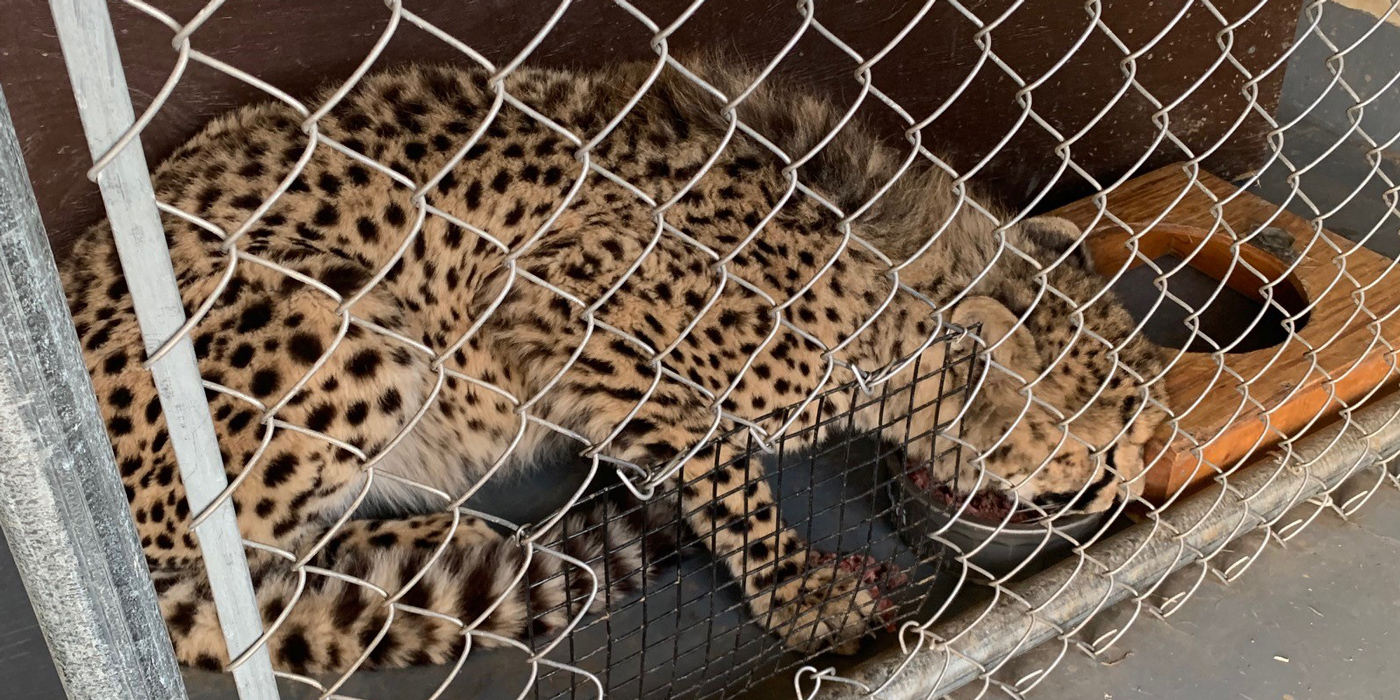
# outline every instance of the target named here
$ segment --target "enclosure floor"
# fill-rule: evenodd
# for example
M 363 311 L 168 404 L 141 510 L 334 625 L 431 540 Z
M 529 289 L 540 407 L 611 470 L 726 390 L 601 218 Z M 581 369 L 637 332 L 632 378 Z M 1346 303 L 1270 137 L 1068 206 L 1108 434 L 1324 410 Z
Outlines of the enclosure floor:
M 1225 585 L 1211 575 L 1178 613 L 1165 620 L 1143 618 L 1097 661 L 1072 648 L 1049 677 L 1026 696 L 1028 700 L 1139 700 L 1282 700 L 1394 698 L 1400 682 L 1400 667 L 1394 663 L 1394 651 L 1400 640 L 1400 597 L 1395 582 L 1400 575 L 1400 492 L 1387 486 L 1348 522 L 1327 512 L 1284 548 L 1271 544 L 1238 581 Z M 1058 643 L 1040 647 L 1012 663 L 1002 679 L 1018 679 L 1053 661 L 1059 650 Z M 1111 630 L 1130 616 L 1132 608 L 1112 608 L 1090 628 L 1090 637 Z M 989 690 L 987 700 L 1002 700 L 1007 695 Z M 1190 581 L 1183 580 L 1170 591 L 1186 589 Z

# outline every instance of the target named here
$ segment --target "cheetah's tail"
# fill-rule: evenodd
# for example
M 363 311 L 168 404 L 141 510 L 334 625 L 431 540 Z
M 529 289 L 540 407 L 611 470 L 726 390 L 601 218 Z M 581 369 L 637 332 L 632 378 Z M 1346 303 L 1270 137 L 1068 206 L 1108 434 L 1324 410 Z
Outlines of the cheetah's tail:
M 290 601 L 296 604 L 266 642 L 276 670 L 300 674 L 337 674 L 353 669 L 380 669 L 456 662 L 466 645 L 462 625 L 472 626 L 471 648 L 508 646 L 502 639 L 530 644 L 556 634 L 588 603 L 594 580 L 574 565 L 537 548 L 529 553 L 511 537 L 493 537 L 446 549 L 430 566 L 433 550 L 408 546 L 372 550 L 341 547 L 330 561 L 314 560 L 298 597 L 299 575 L 282 559 L 254 551 L 249 559 L 265 628 L 279 618 Z M 576 508 L 538 542 L 543 547 L 587 563 L 597 580 L 598 592 L 591 600 L 588 612 L 599 613 L 608 603 L 636 593 L 651 575 L 657 561 L 675 551 L 677 512 L 674 499 L 639 505 L 609 496 Z M 160 605 L 181 664 L 218 670 L 229 662 L 203 566 L 195 570 L 153 572 Z M 366 586 L 316 572 L 316 566 L 370 583 Z

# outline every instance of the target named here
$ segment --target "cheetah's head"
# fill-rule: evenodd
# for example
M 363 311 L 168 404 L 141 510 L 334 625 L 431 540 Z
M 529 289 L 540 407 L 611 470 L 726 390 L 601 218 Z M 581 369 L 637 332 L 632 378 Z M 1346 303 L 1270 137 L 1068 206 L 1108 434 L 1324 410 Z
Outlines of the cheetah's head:
M 1047 514 L 1103 511 L 1142 492 L 1144 468 L 1157 456 L 1150 440 L 1167 417 L 1158 375 L 1165 365 L 1165 352 L 1134 332 L 1135 323 L 1114 295 L 1105 293 L 1090 303 L 1108 281 L 1094 272 L 1088 258 L 1074 249 L 1080 231 L 1067 221 L 1042 218 L 1029 220 L 1008 232 L 1008 241 L 1046 267 L 1055 260 L 1061 261 L 1042 276 L 1033 264 L 1018 256 L 1004 256 L 970 295 L 952 308 L 952 322 L 960 326 L 981 329 L 955 345 L 962 350 L 979 350 L 976 361 L 967 363 L 975 389 L 961 421 L 963 447 L 935 460 L 934 474 L 945 481 L 956 478 L 959 491 L 988 488 L 1014 493 L 1022 507 L 1033 503 Z

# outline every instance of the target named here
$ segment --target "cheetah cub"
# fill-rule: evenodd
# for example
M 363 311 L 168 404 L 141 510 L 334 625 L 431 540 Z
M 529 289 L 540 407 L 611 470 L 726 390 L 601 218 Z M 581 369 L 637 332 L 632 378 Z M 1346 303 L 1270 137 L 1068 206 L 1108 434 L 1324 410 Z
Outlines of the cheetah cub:
M 587 576 L 561 577 L 558 557 L 525 554 L 513 538 L 466 514 L 457 519 L 429 489 L 456 498 L 488 475 L 530 464 L 559 428 L 599 445 L 606 459 L 661 470 L 688 456 L 676 474 L 681 508 L 651 507 L 621 519 L 618 503 L 571 514 L 540 541 L 588 562 L 610 586 L 599 599 L 636 589 L 640 579 L 605 575 L 639 568 L 638 531 L 675 512 L 742 586 L 754 619 L 796 650 L 850 652 L 883 621 L 880 601 L 847 562 L 813 549 L 786 524 L 757 463 L 716 469 L 739 455 L 737 446 L 710 440 L 720 396 L 724 427 L 760 419 L 860 370 L 873 372 L 924 352 L 923 367 L 942 361 L 943 345 L 925 342 L 948 322 L 979 329 L 987 371 L 962 419 L 969 474 L 1047 508 L 1099 511 L 1136 491 L 1146 440 L 1163 416 L 1142 380 L 1161 368 L 1160 352 L 1132 335 L 1133 322 L 1109 294 L 1084 308 L 1081 324 L 1066 321 L 1102 288 L 1064 221 L 1033 219 L 1004 230 L 955 199 L 950 179 L 918 158 L 848 229 L 901 263 L 903 288 L 892 295 L 887 262 L 846 237 L 846 223 L 811 192 L 849 212 L 861 209 L 903 169 L 906 156 L 849 123 L 797 172 L 805 189 L 793 189 L 778 156 L 723 117 L 723 101 L 669 67 L 616 125 L 652 66 L 630 64 L 595 73 L 520 69 L 504 82 L 507 93 L 554 123 L 498 99 L 486 73 L 454 67 L 414 66 L 368 76 L 316 124 L 319 137 L 389 168 L 392 174 L 308 137 L 296 112 L 277 102 L 246 107 L 215 120 L 161 164 L 152 177 L 158 199 L 239 237 L 237 266 L 211 229 L 166 214 L 164 227 L 188 314 L 218 294 L 191 335 L 207 392 L 244 538 L 310 558 L 312 566 L 369 581 L 398 602 L 391 623 L 383 595 L 311 569 L 302 585 L 286 560 L 248 550 L 265 624 L 285 616 L 268 641 L 275 668 L 300 674 L 393 667 L 453 662 L 464 649 L 460 621 L 511 640 L 561 628 L 580 608 Z M 63 261 L 69 301 L 177 656 L 186 664 L 217 669 L 228 662 L 166 426 L 108 226 L 101 223 Z M 843 109 L 765 80 L 738 108 L 738 119 L 791 154 L 806 153 L 843 122 Z M 712 65 L 695 71 L 727 96 L 742 94 L 754 76 Z M 912 432 L 933 427 L 932 409 L 908 417 Z M 820 419 L 814 401 L 790 425 L 799 429 Z M 562 540 L 558 532 L 600 523 L 589 535 Z M 905 371 L 876 390 L 909 388 Z M 277 193 L 309 148 L 305 169 Z M 774 432 L 792 415 L 762 419 Z M 473 636 L 474 648 L 496 645 L 490 636 Z M 781 324 L 771 311 L 791 299 Z M 952 307 L 940 318 L 926 300 Z M 578 146 L 608 132 L 584 155 Z

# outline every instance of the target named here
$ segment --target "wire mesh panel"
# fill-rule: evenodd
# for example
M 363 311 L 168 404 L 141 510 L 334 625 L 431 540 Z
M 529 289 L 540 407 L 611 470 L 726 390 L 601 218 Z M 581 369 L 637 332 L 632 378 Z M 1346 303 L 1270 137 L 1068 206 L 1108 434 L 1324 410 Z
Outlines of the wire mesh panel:
M 668 564 L 676 568 L 646 587 L 645 594 L 626 598 L 611 608 L 606 619 L 588 621 L 575 631 L 568 654 L 571 664 L 595 669 L 603 683 L 615 695 L 646 697 L 709 697 L 734 694 L 819 656 L 821 650 L 791 651 L 781 640 L 741 622 L 754 595 L 726 582 L 724 570 L 713 565 L 676 565 L 676 555 L 714 549 L 719 557 L 728 553 L 678 525 L 688 516 L 682 490 L 715 488 L 720 497 L 755 489 L 764 476 L 750 475 L 713 487 L 709 475 L 679 483 L 655 496 L 648 505 L 617 506 L 633 499 L 623 484 L 610 485 L 575 507 L 586 510 L 604 503 L 620 509 L 606 520 L 562 533 L 561 549 L 589 547 L 592 534 L 619 520 L 636 522 L 632 538 L 606 539 L 605 549 L 616 552 L 637 548 L 635 568 L 604 571 L 604 588 L 618 588 L 608 577 L 632 577 Z M 778 438 L 767 455 L 744 428 L 719 437 L 742 442 L 740 454 L 722 463 L 717 455 L 710 469 L 719 474 L 761 459 L 776 477 L 773 487 L 788 524 L 822 552 L 842 552 L 840 563 L 877 596 L 880 620 L 890 631 L 932 605 L 939 605 L 937 576 L 946 564 L 944 549 L 904 540 L 891 524 L 903 491 L 890 492 L 904 471 L 911 444 L 933 443 L 933 454 L 959 459 L 955 445 L 939 433 L 951 429 L 951 419 L 911 431 L 908 408 L 934 408 L 969 387 L 953 380 L 955 366 L 973 361 L 967 352 L 934 369 L 914 367 L 915 382 L 906 390 L 868 399 L 854 383 L 828 389 L 815 397 L 819 408 L 839 400 L 853 407 Z M 879 430 L 889 439 L 879 442 L 857 428 L 854 417 L 862 410 L 876 410 Z M 564 692 L 557 673 L 545 674 L 535 689 L 536 697 L 552 697 Z M 849 586 L 832 597 L 836 605 L 852 605 L 860 590 Z M 733 546 L 741 548 L 775 545 L 773 537 L 751 537 Z M 925 382 L 939 386 L 936 392 L 914 398 Z M 905 527 L 935 526 L 916 515 Z M 811 629 L 799 627 L 791 634 L 816 637 Z M 604 641 L 597 645 L 585 643 L 596 632 Z M 572 554 L 587 561 L 585 550 Z
M 94 174 L 112 203 L 137 147 L 183 99 L 190 76 L 215 74 L 264 99 L 207 124 L 150 174 L 184 317 L 138 293 L 150 286 L 129 240 L 141 223 L 118 215 L 81 237 L 64 263 L 70 304 L 178 658 L 188 666 L 239 671 L 246 692 L 266 659 L 287 687 L 360 698 L 385 669 L 433 668 L 423 695 L 500 691 L 523 696 L 731 697 L 796 682 L 796 693 L 933 697 L 955 691 L 1022 698 L 1050 668 L 1006 679 L 1004 662 L 1042 641 L 1102 654 L 1128 629 L 1095 627 L 1096 614 L 1125 599 L 1136 618 L 1171 615 L 1212 572 L 1229 581 L 1253 560 L 1223 545 L 1255 529 L 1286 540 L 1326 509 L 1346 515 L 1387 482 L 1395 406 L 1377 399 L 1394 384 L 1396 338 L 1394 120 L 1367 120 L 1395 102 L 1400 65 L 1356 79 L 1346 59 L 1389 34 L 1393 5 L 1344 45 L 1322 28 L 1330 3 L 997 3 L 930 2 L 893 8 L 878 42 L 820 2 L 772 4 L 762 14 L 787 26 L 756 61 L 683 36 L 718 21 L 713 4 L 559 3 L 502 13 L 472 2 L 457 10 L 484 22 L 465 37 L 453 15 L 390 0 L 369 27 L 373 44 L 321 91 L 285 90 L 248 56 L 199 48 L 238 9 L 215 2 L 186 11 L 126 0 L 141 29 L 171 39 L 169 78 L 112 144 L 94 137 Z M 240 593 L 241 558 L 213 555 L 217 518 L 235 511 L 257 604 Z M 175 398 L 177 382 L 204 388 L 218 449 Z M 390 43 L 406 36 L 448 62 L 389 61 Z M 553 44 L 594 47 L 569 68 L 544 59 Z M 1328 166 L 1350 155 L 1367 164 L 1343 187 Z M 576 24 L 606 10 L 616 35 L 589 35 Z M 646 60 L 609 59 L 606 46 L 635 39 Z M 1326 112 L 1344 121 L 1319 141 L 1307 118 Z M 1326 67 L 1326 80 L 1291 77 L 1309 55 Z M 490 42 L 491 26 L 527 35 L 508 50 Z M 191 458 L 224 466 L 193 486 Z M 111 36 L 68 32 L 66 51 Z M 925 48 L 937 37 L 958 62 L 937 62 Z M 498 501 L 511 494 L 534 512 L 510 516 Z M 173 373 L 157 394 L 147 368 Z M 1053 36 L 1048 55 L 1024 37 Z M 196 358 L 182 375 L 162 361 Z M 564 477 L 540 469 L 562 454 Z M 1341 211 L 1365 224 L 1335 226 Z

